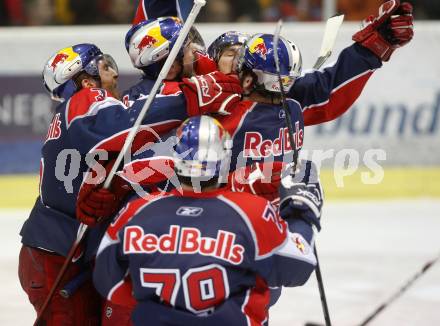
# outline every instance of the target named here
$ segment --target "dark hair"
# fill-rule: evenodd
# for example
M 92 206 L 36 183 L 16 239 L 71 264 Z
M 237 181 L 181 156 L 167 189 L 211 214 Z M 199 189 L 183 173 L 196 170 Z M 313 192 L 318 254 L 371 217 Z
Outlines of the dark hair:
M 99 82 L 101 81 L 99 76 L 93 76 L 83 71 L 79 73 L 74 77 L 73 76 L 73 80 L 77 88 L 77 90 L 80 90 L 82 87 L 82 81 L 86 79 L 92 79 Z

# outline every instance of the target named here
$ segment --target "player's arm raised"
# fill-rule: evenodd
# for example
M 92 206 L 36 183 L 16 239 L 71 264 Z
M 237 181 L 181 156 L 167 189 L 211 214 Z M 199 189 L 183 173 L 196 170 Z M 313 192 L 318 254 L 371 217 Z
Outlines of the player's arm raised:
M 303 107 L 305 125 L 312 125 L 317 124 L 335 119 L 348 110 L 361 93 L 367 82 L 374 71 L 382 66 L 382 62 L 388 61 L 391 55 L 396 49 L 405 45 L 413 39 L 413 20 L 411 4 L 405 2 L 400 4 L 398 0 L 391 0 L 381 5 L 376 16 L 370 16 L 364 20 L 362 29 L 353 35 L 354 44 L 344 49 L 339 56 L 335 64 L 320 71 L 313 71 L 305 74 L 296 80 L 294 85 L 289 92 L 289 96 L 299 101 Z

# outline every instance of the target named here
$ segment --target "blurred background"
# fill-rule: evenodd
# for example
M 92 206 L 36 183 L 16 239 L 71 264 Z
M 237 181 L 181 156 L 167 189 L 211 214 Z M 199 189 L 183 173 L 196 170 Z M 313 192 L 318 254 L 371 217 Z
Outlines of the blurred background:
M 319 21 L 326 17 L 327 10 L 333 10 L 346 14 L 346 20 L 359 21 L 376 11 L 382 0 L 333 0 L 329 1 L 315 0 L 209 0 L 198 21 L 203 22 L 272 22 L 281 18 L 285 21 Z M 131 22 L 137 2 L 132 0 L 97 0 L 93 1 L 83 0 L 1 0 L 0 5 L 0 26 L 33 26 L 56 25 L 126 24 Z M 416 19 L 440 19 L 440 1 L 426 0 L 415 0 L 410 2 L 414 5 Z
M 322 266 L 334 325 L 355 325 L 400 286 L 426 262 L 440 251 L 440 70 L 440 0 L 414 0 L 415 34 L 413 41 L 393 54 L 391 60 L 373 74 L 362 94 L 350 110 L 334 122 L 306 128 L 303 155 L 310 157 L 317 153 L 324 157 L 321 175 L 326 196 L 323 218 L 323 229 L 318 239 Z M 5 249 L 0 252 L 0 278 L 5 284 L 0 299 L 0 325 L 30 325 L 34 317 L 33 311 L 22 292 L 16 276 L 17 260 L 20 245 L 19 230 L 38 194 L 38 175 L 40 152 L 55 105 L 43 88 L 41 74 L 44 63 L 57 50 L 77 43 L 92 42 L 115 58 L 120 68 L 120 89 L 125 90 L 140 79 L 139 72 L 133 68 L 124 46 L 124 39 L 136 10 L 138 0 L 0 0 L 0 234 Z M 278 18 L 284 19 L 282 34 L 296 43 L 302 51 L 304 71 L 311 68 L 319 52 L 325 20 L 337 12 L 345 14 L 345 21 L 339 33 L 329 64 L 335 61 L 340 51 L 352 43 L 351 37 L 359 28 L 361 20 L 377 12 L 381 0 L 208 0 L 196 23 L 207 45 L 223 32 L 230 30 L 273 33 Z M 400 299 L 375 320 L 371 325 L 440 325 L 440 266 L 435 266 Z M 305 287 L 285 291 L 280 302 L 273 309 L 272 325 L 303 325 L 305 321 L 322 321 L 318 292 L 313 278 Z M 376 150 L 375 165 L 368 164 L 367 153 Z M 379 177 L 375 182 L 364 182 L 369 178 Z

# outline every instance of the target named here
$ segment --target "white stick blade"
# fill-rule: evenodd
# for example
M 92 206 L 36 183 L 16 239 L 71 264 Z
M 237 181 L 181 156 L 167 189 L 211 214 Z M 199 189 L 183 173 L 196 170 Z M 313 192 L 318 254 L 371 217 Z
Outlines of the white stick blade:
M 340 15 L 334 16 L 328 19 L 326 23 L 324 35 L 319 56 L 325 56 L 328 52 L 332 50 L 333 47 L 340 27 L 344 19 L 344 15 L 342 14 Z

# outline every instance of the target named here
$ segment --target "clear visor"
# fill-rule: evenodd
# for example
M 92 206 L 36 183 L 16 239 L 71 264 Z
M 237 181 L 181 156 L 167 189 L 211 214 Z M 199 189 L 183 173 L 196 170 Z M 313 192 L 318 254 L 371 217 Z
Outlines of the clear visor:
M 99 77 L 100 75 L 100 69 L 108 70 L 110 69 L 114 70 L 115 73 L 118 74 L 118 67 L 115 61 L 111 55 L 107 54 L 103 54 L 96 57 L 84 68 L 84 71 L 88 74 L 92 76 Z

